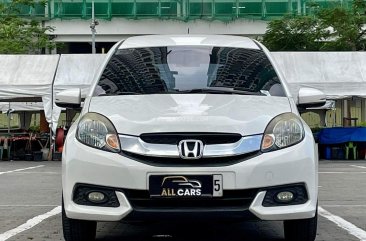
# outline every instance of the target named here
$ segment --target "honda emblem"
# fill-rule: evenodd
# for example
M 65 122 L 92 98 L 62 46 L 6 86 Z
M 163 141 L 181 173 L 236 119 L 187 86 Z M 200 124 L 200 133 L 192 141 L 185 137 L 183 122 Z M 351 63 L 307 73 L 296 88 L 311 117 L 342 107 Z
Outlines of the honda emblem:
M 202 157 L 204 146 L 203 142 L 199 140 L 183 140 L 179 142 L 178 146 L 179 154 L 182 159 L 198 159 Z

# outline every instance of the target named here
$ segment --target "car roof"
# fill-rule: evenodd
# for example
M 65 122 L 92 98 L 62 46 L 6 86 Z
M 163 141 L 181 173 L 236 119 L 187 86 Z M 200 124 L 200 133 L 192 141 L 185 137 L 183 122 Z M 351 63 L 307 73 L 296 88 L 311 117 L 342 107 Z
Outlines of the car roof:
M 226 35 L 146 35 L 144 36 L 138 36 L 127 38 L 119 47 L 119 49 L 134 48 L 150 47 L 173 46 L 211 46 L 228 47 L 243 48 L 256 49 L 260 49 L 259 47 L 252 39 L 245 37 Z

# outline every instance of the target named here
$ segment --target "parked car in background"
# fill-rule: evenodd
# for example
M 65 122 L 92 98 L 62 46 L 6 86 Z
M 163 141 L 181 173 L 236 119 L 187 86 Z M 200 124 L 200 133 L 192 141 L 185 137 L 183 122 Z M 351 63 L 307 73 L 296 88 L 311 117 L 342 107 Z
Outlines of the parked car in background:
M 257 41 L 243 37 L 210 35 L 156 36 L 132 37 L 117 43 L 109 53 L 104 64 L 96 78 L 91 92 L 86 98 L 80 117 L 69 130 L 63 153 L 63 199 L 62 214 L 63 230 L 66 241 L 80 241 L 95 240 L 97 221 L 162 220 L 193 220 L 198 217 L 204 220 L 229 219 L 283 220 L 285 240 L 311 241 L 315 239 L 317 226 L 318 170 L 318 156 L 311 130 L 299 116 L 298 108 L 325 104 L 324 94 L 316 89 L 301 88 L 297 98 L 292 98 L 281 74 L 266 48 Z M 80 107 L 81 98 L 79 89 L 62 91 L 55 99 L 59 106 L 71 108 Z

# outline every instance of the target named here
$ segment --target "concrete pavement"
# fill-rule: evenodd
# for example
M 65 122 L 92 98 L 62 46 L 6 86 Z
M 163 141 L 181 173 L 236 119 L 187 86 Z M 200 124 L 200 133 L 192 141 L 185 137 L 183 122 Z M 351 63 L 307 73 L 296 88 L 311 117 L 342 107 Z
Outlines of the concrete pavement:
M 8 240 L 12 241 L 17 240 L 26 241 L 33 240 L 40 241 L 63 240 L 60 214 L 57 208 L 61 203 L 61 163 L 56 161 L 38 162 L 12 161 L 14 162 L 0 162 L 0 241 Z M 331 216 L 320 215 L 319 219 L 317 240 L 332 241 L 346 241 L 361 240 L 366 233 L 366 161 L 320 161 L 319 168 L 319 205 Z M 97 241 L 105 241 L 129 240 L 134 241 L 162 240 L 177 241 L 202 241 L 225 240 L 236 241 L 283 240 L 282 222 L 240 222 L 242 223 L 212 224 L 187 224 L 188 227 L 178 227 L 174 224 L 146 224 L 98 223 Z

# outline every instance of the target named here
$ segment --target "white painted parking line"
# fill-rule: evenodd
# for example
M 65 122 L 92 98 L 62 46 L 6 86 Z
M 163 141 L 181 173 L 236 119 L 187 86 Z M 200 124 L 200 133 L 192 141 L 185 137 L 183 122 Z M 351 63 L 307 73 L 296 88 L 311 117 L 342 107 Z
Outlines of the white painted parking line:
M 48 205 L 34 204 L 30 204 L 26 205 L 28 204 L 20 205 L 10 205 L 4 204 L 6 205 L 2 204 L 4 205 L 0 205 L 0 207 L 56 207 L 60 205 Z
M 352 165 L 350 165 L 350 166 L 358 168 L 366 169 L 366 166 Z
M 21 171 L 12 173 L 13 174 L 61 174 L 61 172 L 26 172 Z
M 13 229 L 0 234 L 0 241 L 4 241 L 20 233 L 32 228 L 33 227 L 40 223 L 44 220 L 48 218 L 56 215 L 60 213 L 61 213 L 61 206 L 57 206 L 57 207 L 46 213 L 40 215 L 28 220 L 27 222 Z
M 318 210 L 319 214 L 330 221 L 334 223 L 339 227 L 345 230 L 350 234 L 354 236 L 362 241 L 366 241 L 366 231 L 345 220 L 344 219 L 329 212 L 321 207 L 319 207 Z
M 322 205 L 322 207 L 366 207 L 366 205 L 350 204 L 331 204 L 327 205 Z
M 320 174 L 366 174 L 366 172 L 317 172 Z
M 27 170 L 38 168 L 46 166 L 44 165 L 38 165 L 40 166 L 36 166 L 25 168 L 12 170 L 10 171 L 0 172 L 0 175 L 10 173 L 22 171 Z

